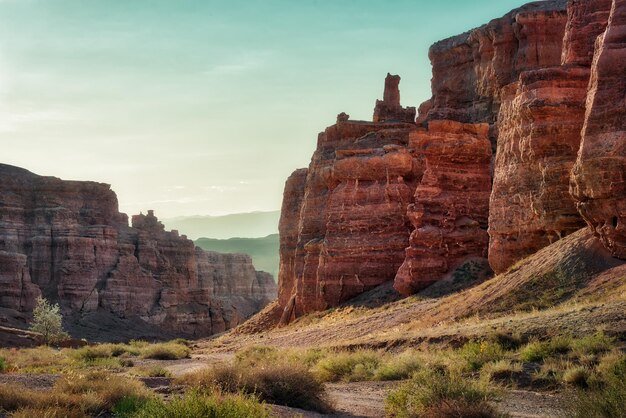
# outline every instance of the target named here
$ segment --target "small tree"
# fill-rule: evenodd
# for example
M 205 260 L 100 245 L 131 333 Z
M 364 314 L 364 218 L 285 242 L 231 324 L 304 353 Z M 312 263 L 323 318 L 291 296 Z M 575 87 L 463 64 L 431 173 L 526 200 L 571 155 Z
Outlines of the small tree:
M 33 312 L 33 320 L 30 326 L 30 330 L 42 334 L 45 342 L 47 344 L 53 343 L 68 337 L 68 334 L 63 330 L 62 323 L 62 316 L 60 312 L 60 308 L 58 304 L 52 304 L 42 297 L 39 297 Z

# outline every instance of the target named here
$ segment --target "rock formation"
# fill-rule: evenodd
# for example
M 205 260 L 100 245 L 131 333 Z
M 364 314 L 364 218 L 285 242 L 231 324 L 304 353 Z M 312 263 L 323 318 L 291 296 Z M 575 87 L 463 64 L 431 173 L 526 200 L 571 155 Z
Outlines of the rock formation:
M 208 253 L 194 247 L 193 242 L 173 231 L 167 231 L 150 210 L 147 215 L 133 216 L 131 228 L 125 215 L 118 212 L 117 197 L 108 185 L 91 182 L 65 181 L 51 177 L 42 177 L 15 167 L 0 165 L 0 304 L 0 308 L 24 312 L 31 310 L 37 296 L 41 294 L 52 301 L 59 302 L 66 316 L 79 323 L 82 315 L 106 312 L 121 318 L 137 318 L 149 325 L 178 335 L 201 336 L 223 331 L 236 325 L 274 298 L 276 289 L 272 277 L 254 270 L 250 259 L 247 255 Z
M 319 135 L 318 146 L 308 170 L 297 170 L 286 183 L 280 227 L 281 239 L 281 268 L 279 278 L 279 313 L 284 323 L 307 313 L 331 307 L 392 279 L 403 261 L 410 230 L 406 209 L 423 171 L 421 165 L 408 151 L 409 133 L 416 128 L 413 120 L 415 109 L 403 109 L 399 102 L 398 76 L 387 75 L 383 100 L 376 103 L 377 122 L 350 121 L 345 113 L 339 115 L 336 123 Z
M 490 127 L 486 124 L 466 124 L 450 121 L 430 121 L 427 129 L 411 132 L 410 147 L 425 157 L 425 172 L 414 194 L 414 203 L 408 206 L 408 216 L 414 228 L 410 237 L 405 260 L 395 278 L 394 286 L 401 294 L 410 295 L 440 280 L 448 273 L 470 259 L 486 259 L 489 240 L 487 231 L 489 199 L 491 187 L 490 165 L 492 156 L 488 133 Z
M 415 107 L 409 107 L 405 108 L 401 107 L 399 85 L 401 77 L 397 75 L 392 75 L 388 73 L 385 80 L 385 84 L 383 96 L 383 100 L 377 100 L 376 103 L 373 118 L 373 122 L 377 123 L 384 122 L 401 122 L 412 123 L 415 121 L 416 111 Z M 349 116 L 344 120 L 344 122 L 348 120 Z
M 626 55 L 626 0 L 613 0 L 607 29 L 598 39 L 593 60 L 592 73 L 586 105 L 586 112 L 582 134 L 582 142 L 572 177 L 572 194 L 577 202 L 578 209 L 585 219 L 612 254 L 622 259 L 626 259 Z
M 483 262 L 487 255 L 492 269 L 500 273 L 518 261 L 589 223 L 613 254 L 626 258 L 625 148 L 620 145 L 625 138 L 626 45 L 625 0 L 552 0 L 530 3 L 469 32 L 435 43 L 429 53 L 433 68 L 432 98 L 420 106 L 415 126 L 411 124 L 413 109 L 400 107 L 398 76 L 386 75 L 384 99 L 375 103 L 374 123 L 352 122 L 344 112 L 338 116 L 337 123 L 321 135 L 309 169 L 296 172 L 286 185 L 281 234 L 280 306 L 284 323 L 310 311 L 330 307 L 395 276 L 394 288 L 407 295 L 446 277 L 468 259 Z M 407 247 L 404 260 L 399 254 L 403 238 Z

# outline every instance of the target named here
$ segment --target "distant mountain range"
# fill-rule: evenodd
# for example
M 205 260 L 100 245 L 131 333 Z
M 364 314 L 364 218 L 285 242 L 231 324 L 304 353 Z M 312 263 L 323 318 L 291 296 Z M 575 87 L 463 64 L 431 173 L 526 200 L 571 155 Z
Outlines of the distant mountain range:
M 278 233 L 278 224 L 280 216 L 280 211 L 270 211 L 268 212 L 260 212 L 240 213 L 221 216 L 197 216 L 179 217 L 162 220 L 167 229 L 177 230 L 182 234 L 193 240 L 205 237 L 220 239 L 227 239 L 235 237 L 248 238 L 259 238 Z
M 279 234 L 274 234 L 260 238 L 232 238 L 223 240 L 219 239 L 205 238 L 201 238 L 195 241 L 196 245 L 205 250 L 214 251 L 224 253 L 245 253 L 251 256 L 255 269 L 265 271 L 272 274 L 277 281 L 279 265 Z

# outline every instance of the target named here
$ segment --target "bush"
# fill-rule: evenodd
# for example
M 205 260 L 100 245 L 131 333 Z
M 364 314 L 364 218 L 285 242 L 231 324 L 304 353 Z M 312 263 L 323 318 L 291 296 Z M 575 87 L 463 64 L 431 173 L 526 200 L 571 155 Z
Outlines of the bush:
M 257 396 L 260 400 L 271 403 L 320 412 L 327 412 L 331 410 L 325 398 L 324 388 L 304 366 L 290 363 L 279 363 L 279 364 L 251 367 L 244 367 L 237 365 L 225 365 L 187 375 L 182 378 L 182 383 L 205 391 L 218 390 L 229 393 L 243 393 Z
M 39 297 L 36 302 L 36 305 L 33 311 L 33 320 L 30 326 L 30 330 L 42 334 L 45 343 L 48 344 L 55 343 L 64 339 L 68 338 L 68 334 L 63 330 L 62 323 L 62 316 L 60 312 L 60 308 L 58 304 L 51 304 L 46 299 Z
M 442 417 L 483 417 L 487 418 L 499 416 L 487 401 L 493 396 L 484 386 L 473 380 L 465 378 L 458 374 L 429 370 L 422 370 L 414 375 L 412 379 L 388 395 L 385 407 L 388 416 L 399 417 Z
M 611 350 L 615 345 L 615 339 L 607 336 L 602 332 L 595 333 L 596 334 L 572 341 L 572 349 L 578 356 L 587 355 L 597 355 L 605 353 Z
M 509 383 L 513 383 L 523 375 L 522 365 L 518 363 L 514 363 L 508 360 L 499 360 L 499 361 L 488 363 L 483 366 L 481 370 L 481 378 L 487 382 L 495 382 L 508 384 Z
M 153 366 L 155 367 L 133 369 L 131 373 L 136 376 L 155 377 L 170 377 L 173 375 L 168 370 L 162 367 L 158 366 Z
M 266 346 L 250 346 L 236 353 L 235 358 L 235 363 L 242 366 L 253 367 L 258 365 L 275 363 L 279 357 L 279 352 L 277 348 Z
M 171 342 L 166 343 L 160 343 L 144 346 L 141 350 L 141 356 L 146 359 L 167 360 L 174 360 L 188 358 L 191 352 L 190 348 L 185 345 Z
M 82 406 L 88 411 L 94 413 L 98 413 L 112 409 L 116 404 L 124 398 L 129 397 L 146 400 L 152 398 L 152 394 L 141 382 L 118 375 L 114 375 L 102 372 L 96 372 L 92 373 L 75 375 L 70 375 L 59 380 L 54 385 L 53 392 L 60 393 L 66 395 L 78 395 L 83 397 L 82 402 Z
M 521 350 L 521 359 L 527 362 L 539 362 L 554 356 L 567 354 L 571 349 L 571 339 L 564 337 L 555 337 L 550 340 L 541 342 L 536 341 L 528 344 Z
M 372 380 L 381 361 L 381 354 L 370 351 L 358 351 L 353 353 L 337 353 L 333 356 L 329 356 L 320 360 L 314 369 L 316 376 L 322 381 L 330 382 L 343 381 L 349 382 L 354 381 Z
M 589 371 L 585 368 L 581 366 L 576 366 L 567 369 L 563 374 L 563 378 L 562 379 L 564 383 L 582 388 L 586 388 L 588 385 L 588 381 L 590 377 Z
M 502 347 L 497 343 L 488 341 L 476 342 L 472 341 L 465 344 L 458 353 L 465 361 L 467 365 L 467 369 L 470 371 L 476 371 L 481 369 L 484 364 L 504 359 L 505 353 Z
M 1 373 L 5 372 L 8 368 L 8 365 L 6 361 L 3 357 L 0 357 L 0 373 Z
M 385 360 L 376 370 L 373 377 L 374 380 L 383 381 L 401 380 L 409 378 L 412 374 L 421 368 L 422 362 L 416 353 L 412 351 L 406 351 L 398 355 Z
M 21 373 L 57 373 L 62 371 L 63 367 L 67 365 L 67 359 L 66 354 L 69 350 L 57 350 L 47 346 L 39 346 L 41 347 L 16 349 L 0 349 L 0 355 L 3 357 L 10 368 L 10 371 L 17 371 Z
M 261 404 L 253 398 L 247 397 L 243 395 L 233 395 L 223 396 L 214 394 L 212 395 L 206 395 L 195 392 L 192 392 L 181 398 L 175 398 L 169 402 L 158 399 L 153 400 L 143 405 L 138 409 L 121 416 L 136 418 L 179 418 L 183 417 L 188 418 L 269 418 L 270 414 L 268 408 Z

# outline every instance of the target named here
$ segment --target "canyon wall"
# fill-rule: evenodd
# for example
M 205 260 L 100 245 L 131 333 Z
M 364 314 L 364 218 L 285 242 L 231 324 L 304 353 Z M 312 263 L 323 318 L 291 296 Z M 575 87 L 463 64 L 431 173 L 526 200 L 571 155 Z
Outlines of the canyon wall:
M 127 216 L 118 212 L 117 197 L 108 185 L 91 182 L 65 181 L 52 177 L 42 177 L 12 166 L 0 165 L 0 309 L 28 312 L 33 308 L 37 296 L 41 295 L 60 304 L 71 328 L 85 316 L 95 313 L 105 313 L 142 322 L 147 326 L 177 335 L 204 336 L 231 328 L 260 309 L 275 297 L 276 288 L 272 276 L 255 270 L 249 257 L 241 254 L 222 254 L 205 252 L 195 247 L 192 241 L 174 231 L 166 231 L 151 211 L 146 215 L 133 216 L 130 228 Z
M 529 3 L 481 27 L 434 44 L 428 53 L 433 67 L 432 98 L 421 105 L 414 125 L 412 108 L 400 107 L 399 77 L 387 75 L 383 101 L 376 101 L 373 122 L 350 121 L 346 113 L 339 114 L 337 123 L 321 134 L 309 169 L 295 172 L 286 185 L 281 224 L 281 259 L 279 312 L 285 323 L 305 313 L 334 306 L 381 283 L 392 281 L 401 294 L 410 294 L 447 277 L 468 260 L 489 265 L 497 273 L 505 271 L 516 262 L 588 224 L 616 256 L 626 257 L 626 207 L 624 203 L 624 123 L 626 78 L 623 0 L 553 0 Z
M 583 129 L 581 146 L 572 176 L 572 194 L 576 200 L 579 211 L 612 254 L 626 260 L 626 67 L 626 0 L 613 0 L 607 31 L 598 38 L 596 46 Z

